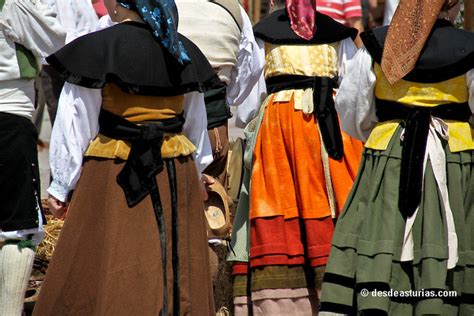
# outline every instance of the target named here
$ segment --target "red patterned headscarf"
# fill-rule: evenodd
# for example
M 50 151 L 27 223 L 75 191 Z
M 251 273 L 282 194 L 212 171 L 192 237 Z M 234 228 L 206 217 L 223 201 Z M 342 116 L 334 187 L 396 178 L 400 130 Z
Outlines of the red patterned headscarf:
M 307 40 L 311 40 L 315 33 L 316 29 L 315 25 L 316 5 L 316 0 L 286 0 L 286 7 L 291 23 L 291 28 L 298 36 Z

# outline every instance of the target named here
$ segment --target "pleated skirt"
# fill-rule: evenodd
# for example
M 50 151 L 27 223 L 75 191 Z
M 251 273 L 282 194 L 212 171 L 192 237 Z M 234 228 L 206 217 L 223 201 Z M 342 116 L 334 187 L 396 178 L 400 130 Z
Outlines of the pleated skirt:
M 338 220 L 333 238 L 331 251 L 322 289 L 321 310 L 345 314 L 386 315 L 474 315 L 474 151 L 450 152 L 448 144 L 445 142 L 447 182 L 450 206 L 453 214 L 458 243 L 459 258 L 456 267 L 452 269 L 447 269 L 448 250 L 447 225 L 446 216 L 431 165 L 429 160 L 425 170 L 424 187 L 421 201 L 413 228 L 414 256 L 412 261 L 400 261 L 405 229 L 405 221 L 398 208 L 399 186 L 401 154 L 400 128 L 392 139 L 387 149 L 383 151 L 365 149 L 359 173 L 343 212 Z M 436 291 L 436 297 L 425 294 L 407 294 L 408 297 L 366 294 L 375 290 L 386 291 L 404 291 L 403 296 L 410 291 L 431 290 Z M 440 297 L 438 291 L 456 291 L 449 297 Z
M 356 177 L 363 147 L 362 143 L 342 132 L 344 148 L 344 157 L 339 161 L 330 159 L 325 163 L 323 158 L 322 143 L 316 117 L 295 109 L 294 102 L 274 102 L 270 95 L 255 141 L 249 196 L 250 201 L 249 218 L 249 235 L 250 241 L 249 262 L 237 262 L 233 264 L 235 308 L 236 315 L 246 315 L 251 308 L 254 315 L 312 315 L 316 313 L 318 304 L 317 290 L 321 288 L 323 274 L 331 246 L 331 240 L 334 229 L 334 220 L 331 215 L 338 215 L 342 208 Z M 334 202 L 331 210 L 330 198 Z M 329 185 L 332 192 L 327 191 Z
M 342 208 L 356 176 L 362 150 L 362 144 L 343 133 L 344 157 L 339 161 L 328 159 L 325 171 L 321 148 L 322 144 L 315 116 L 306 114 L 299 110 L 294 110 L 294 102 L 270 102 L 267 106 L 258 133 L 254 150 L 250 192 L 250 267 L 260 267 L 274 265 L 301 265 L 309 260 L 312 267 L 325 265 L 328 256 L 334 227 L 329 199 L 332 193 L 334 204 L 333 214 L 337 215 Z M 333 192 L 328 192 L 328 180 Z

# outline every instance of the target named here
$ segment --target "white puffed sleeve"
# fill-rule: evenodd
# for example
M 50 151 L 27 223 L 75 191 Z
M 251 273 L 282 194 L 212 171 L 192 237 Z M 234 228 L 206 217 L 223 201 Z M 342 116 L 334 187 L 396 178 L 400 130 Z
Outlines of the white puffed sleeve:
M 69 192 L 74 189 L 80 176 L 81 168 L 83 159 L 83 155 L 90 142 L 97 134 L 99 130 L 98 118 L 102 101 L 101 89 L 90 89 L 71 84 L 66 82 L 59 98 L 57 114 L 50 141 L 50 166 L 53 179 L 47 192 L 61 201 L 66 201 Z
M 342 81 L 335 99 L 336 108 L 342 124 L 342 129 L 348 134 L 363 141 L 367 139 L 377 122 L 374 92 L 376 77 L 372 70 L 372 59 L 368 52 L 365 48 L 361 48 L 354 57 L 353 59 L 346 61 L 346 72 Z
M 253 32 L 252 25 L 248 16 L 242 7 L 240 7 L 243 23 L 241 37 L 239 45 L 239 50 L 237 56 L 237 65 L 231 70 L 230 82 L 227 87 L 227 103 L 230 105 L 239 105 L 244 102 L 259 79 L 264 67 L 264 51 L 263 46 L 259 46 L 256 41 Z
M 338 52 L 338 74 L 340 82 L 344 76 L 347 70 L 347 61 L 348 61 L 354 57 L 357 52 L 357 48 L 352 39 L 350 38 L 346 38 L 340 42 L 340 44 Z
M 200 174 L 213 160 L 212 150 L 207 130 L 207 117 L 203 94 L 198 92 L 192 92 L 185 95 L 184 106 L 184 111 L 185 123 L 183 127 L 183 132 L 194 145 L 197 149 L 194 155 L 196 166 Z
M 6 1 L 0 15 L 0 26 L 11 40 L 24 46 L 33 52 L 36 57 L 45 57 L 64 46 L 66 35 L 65 31 L 58 21 L 54 12 L 45 5 L 38 1 L 34 3 L 28 0 L 17 0 L 13 1 Z
M 265 99 L 267 95 L 266 85 L 264 76 L 263 71 L 258 81 L 254 86 L 247 98 L 237 107 L 236 114 L 236 118 L 235 123 L 236 127 L 244 128 L 258 113 L 260 106 Z

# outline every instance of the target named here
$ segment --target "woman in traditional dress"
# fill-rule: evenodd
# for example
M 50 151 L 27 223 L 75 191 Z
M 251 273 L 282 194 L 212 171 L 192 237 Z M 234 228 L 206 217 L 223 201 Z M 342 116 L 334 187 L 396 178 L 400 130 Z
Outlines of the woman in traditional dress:
M 266 55 L 265 77 L 269 95 L 264 102 L 255 139 L 248 141 L 250 147 L 254 146 L 249 198 L 250 208 L 239 205 L 234 226 L 234 251 L 229 259 L 236 262 L 232 268 L 235 276 L 234 289 L 236 314 L 244 314 L 248 312 L 246 302 L 252 302 L 254 315 L 309 315 L 317 312 L 317 291 L 321 286 L 322 276 L 328 255 L 334 226 L 333 222 L 342 208 L 355 178 L 362 150 L 361 143 L 340 132 L 338 119 L 334 106 L 333 94 L 338 82 L 338 76 L 342 75 L 345 60 L 355 54 L 356 49 L 353 40 L 357 34 L 357 30 L 345 26 L 315 11 L 315 2 L 306 6 L 300 1 L 289 1 L 286 9 L 277 10 L 265 18 L 254 27 L 255 35 L 265 47 Z M 241 231 L 246 227 L 244 216 L 249 219 L 249 237 Z M 241 248 L 247 244 L 248 237 L 250 246 L 246 253 Z
M 118 24 L 104 30 L 79 38 L 48 58 L 48 63 L 61 73 L 67 81 L 61 95 L 57 121 L 53 129 L 50 152 L 53 181 L 49 189 L 51 210 L 57 215 L 62 215 L 70 191 L 75 188 L 64 225 L 35 309 L 35 315 L 210 315 L 214 312 L 202 199 L 198 175 L 213 158 L 206 132 L 206 116 L 203 95 L 197 92 L 214 86 L 219 81 L 207 60 L 192 42 L 177 33 L 177 10 L 173 1 L 119 0 L 115 6 L 106 1 L 111 9 L 110 15 Z
M 401 1 L 390 26 L 363 33 L 364 48 L 353 58 L 351 68 L 342 82 L 336 101 L 336 106 L 341 116 L 343 128 L 350 134 L 366 141 L 360 172 L 337 224 L 322 289 L 321 309 L 327 312 L 356 315 L 474 315 L 474 153 L 473 128 L 469 123 L 474 107 L 474 34 L 454 28 L 451 21 L 459 9 L 457 1 L 433 0 Z

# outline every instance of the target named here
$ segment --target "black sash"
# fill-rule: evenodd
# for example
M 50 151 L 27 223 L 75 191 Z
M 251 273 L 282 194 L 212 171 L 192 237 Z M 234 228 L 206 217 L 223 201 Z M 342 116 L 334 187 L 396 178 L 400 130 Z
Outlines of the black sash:
M 395 102 L 378 99 L 376 100 L 377 116 L 380 122 L 398 119 L 403 120 L 403 125 L 405 129 L 402 146 L 402 155 L 400 175 L 399 194 L 399 199 L 398 203 L 401 213 L 406 217 L 413 215 L 421 200 L 423 175 L 423 163 L 425 154 L 431 116 L 437 117 L 446 120 L 451 120 L 465 122 L 469 121 L 471 113 L 468 103 L 453 103 L 435 106 L 436 107 L 411 107 Z
M 333 96 L 333 91 L 337 86 L 337 78 L 323 77 L 314 77 L 294 75 L 275 76 L 267 79 L 267 90 L 269 94 L 278 92 L 284 90 L 313 88 L 313 92 L 314 114 L 317 120 L 322 137 L 324 145 L 330 157 L 335 160 L 341 160 L 344 154 L 342 137 L 337 114 L 335 107 Z
M 159 191 L 155 176 L 164 169 L 164 163 L 166 163 L 170 187 L 172 208 L 172 251 L 173 285 L 173 315 L 180 315 L 179 304 L 179 268 L 178 245 L 178 234 L 177 229 L 178 225 L 177 202 L 176 172 L 173 160 L 168 158 L 163 161 L 161 154 L 161 147 L 163 143 L 164 132 L 173 133 L 181 133 L 185 118 L 179 117 L 157 121 L 147 121 L 141 125 L 137 125 L 123 118 L 102 109 L 99 117 L 100 133 L 111 138 L 129 141 L 131 145 L 131 150 L 125 165 L 116 178 L 123 190 L 129 207 L 133 207 L 149 194 L 151 199 L 159 231 L 162 258 L 163 276 L 163 308 L 159 315 L 168 316 L 168 310 L 166 236 L 165 223 Z

